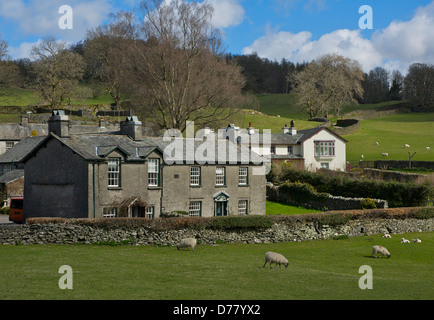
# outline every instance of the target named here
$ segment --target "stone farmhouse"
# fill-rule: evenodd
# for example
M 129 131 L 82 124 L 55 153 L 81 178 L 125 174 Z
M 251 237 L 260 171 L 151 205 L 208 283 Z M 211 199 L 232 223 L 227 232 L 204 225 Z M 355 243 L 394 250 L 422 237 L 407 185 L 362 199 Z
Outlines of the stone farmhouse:
M 142 123 L 135 117 L 129 117 L 120 125 L 120 131 L 88 134 L 72 134 L 69 129 L 69 118 L 65 115 L 54 112 L 48 122 L 49 134 L 38 142 L 34 148 L 28 152 L 22 160 L 25 170 L 24 199 L 24 218 L 37 217 L 93 218 L 112 217 L 141 217 L 156 218 L 166 214 L 174 213 L 206 217 L 232 215 L 265 215 L 266 195 L 266 181 L 265 174 L 255 174 L 255 170 L 263 166 L 258 161 L 259 156 L 253 153 L 249 159 L 240 157 L 235 161 L 230 160 L 225 153 L 222 160 L 222 148 L 215 148 L 219 161 L 189 161 L 189 149 L 184 148 L 180 157 L 174 162 L 169 163 L 165 149 L 172 143 L 163 137 L 144 137 L 141 128 Z M 192 145 L 195 153 L 201 147 L 202 141 L 194 139 Z M 235 146 L 229 141 L 223 140 L 224 151 Z M 180 138 L 183 143 L 189 143 L 188 139 Z
M 251 150 L 262 156 L 270 158 L 271 162 L 274 164 L 281 162 L 291 162 L 294 168 L 301 170 L 306 170 L 314 172 L 320 169 L 326 169 L 340 171 L 346 171 L 346 144 L 348 141 L 329 129 L 324 127 L 319 127 L 298 131 L 293 120 L 290 127 L 284 126 L 281 133 L 271 133 L 268 137 L 263 133 L 259 133 L 259 145 L 252 144 Z M 242 139 L 239 134 L 241 130 L 232 124 L 225 128 L 227 137 Z M 258 134 L 250 123 L 249 127 L 246 131 L 248 135 L 253 135 Z

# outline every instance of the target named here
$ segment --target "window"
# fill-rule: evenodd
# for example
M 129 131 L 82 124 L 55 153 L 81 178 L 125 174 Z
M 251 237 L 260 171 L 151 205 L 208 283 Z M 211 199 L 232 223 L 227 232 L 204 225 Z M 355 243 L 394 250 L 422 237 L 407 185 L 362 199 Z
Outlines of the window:
M 120 159 L 112 159 L 108 160 L 108 186 L 111 187 L 120 187 Z
M 145 217 L 148 218 L 153 219 L 154 217 L 154 206 L 150 206 L 146 208 L 146 210 Z
M 239 170 L 239 185 L 247 185 L 248 183 L 248 167 L 240 167 Z
M 198 201 L 191 201 L 189 207 L 189 216 L 194 217 L 200 217 L 201 215 L 201 206 L 202 202 Z
M 329 163 L 321 163 L 321 168 L 323 169 L 327 169 L 328 171 L 329 167 Z
M 315 141 L 315 157 L 320 157 L 335 156 L 335 142 L 321 142 L 317 141 L 316 143 Z
M 104 208 L 103 213 L 103 217 L 106 218 L 113 218 L 117 217 L 117 208 Z
M 6 141 L 6 150 L 7 150 L 11 149 L 14 145 L 14 142 L 10 141 Z
M 271 146 L 270 149 L 270 154 L 275 154 L 276 152 L 276 147 L 275 146 Z
M 149 159 L 148 164 L 148 186 L 154 187 L 159 186 L 159 159 Z
M 217 186 L 221 186 L 225 185 L 225 168 L 223 167 L 217 167 L 216 170 L 216 184 Z
M 190 185 L 193 186 L 200 186 L 201 184 L 201 168 L 199 167 L 191 167 L 190 178 Z
M 287 153 L 290 155 L 294 154 L 293 153 L 293 146 L 287 146 Z
M 248 201 L 246 200 L 239 200 L 238 205 L 238 214 L 241 215 L 247 215 L 248 213 Z

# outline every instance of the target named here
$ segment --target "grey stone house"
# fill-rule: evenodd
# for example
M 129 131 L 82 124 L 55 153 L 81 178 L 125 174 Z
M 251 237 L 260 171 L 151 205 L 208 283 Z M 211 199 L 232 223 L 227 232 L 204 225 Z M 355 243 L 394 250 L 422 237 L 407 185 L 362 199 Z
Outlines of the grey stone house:
M 241 160 L 235 162 L 225 161 L 202 163 L 187 161 L 188 150 L 183 151 L 181 159 L 169 165 L 164 150 L 171 142 L 165 142 L 163 138 L 142 137 L 141 122 L 131 116 L 122 123 L 119 132 L 95 134 L 69 134 L 69 117 L 62 115 L 53 115 L 49 122 L 49 134 L 22 160 L 25 164 L 24 206 L 24 218 L 39 217 L 94 218 L 111 217 L 146 217 L 155 218 L 164 214 L 181 211 L 191 216 L 211 216 L 247 214 L 264 215 L 266 202 L 266 180 L 264 174 L 254 174 L 255 170 L 262 165 L 257 162 Z M 200 141 L 193 141 L 195 150 L 200 146 Z M 232 142 L 224 141 L 226 148 Z

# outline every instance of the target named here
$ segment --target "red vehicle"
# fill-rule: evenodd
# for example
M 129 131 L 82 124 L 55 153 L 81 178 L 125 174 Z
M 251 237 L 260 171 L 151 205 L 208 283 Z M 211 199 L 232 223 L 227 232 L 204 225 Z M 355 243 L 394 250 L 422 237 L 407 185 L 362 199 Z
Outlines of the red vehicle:
M 10 203 L 9 216 L 9 220 L 14 222 L 15 223 L 22 223 L 23 221 L 23 202 L 24 198 L 22 197 L 12 197 Z

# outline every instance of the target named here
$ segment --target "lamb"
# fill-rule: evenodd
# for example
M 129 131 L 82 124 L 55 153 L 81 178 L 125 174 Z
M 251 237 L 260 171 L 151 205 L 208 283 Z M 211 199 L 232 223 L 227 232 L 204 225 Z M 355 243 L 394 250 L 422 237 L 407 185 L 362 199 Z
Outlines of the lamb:
M 387 153 L 382 153 L 380 154 L 384 157 L 388 157 L 390 155 Z
M 378 245 L 374 245 L 372 248 L 372 255 L 373 257 L 375 253 L 375 258 L 377 258 L 377 253 L 379 253 L 383 256 L 387 256 L 389 259 L 391 255 L 388 250 L 384 247 Z
M 426 151 L 430 151 L 431 150 L 430 147 L 426 147 Z
M 410 145 L 406 144 L 405 144 L 404 148 L 410 148 Z
M 275 265 L 279 264 L 279 268 L 281 268 L 281 264 L 283 264 L 287 269 L 289 261 L 282 255 L 278 253 L 272 252 L 266 252 L 265 255 L 265 264 L 264 262 L 263 269 L 267 263 L 267 262 L 270 263 L 270 268 L 272 268 L 272 263 L 275 263 Z
M 197 244 L 197 240 L 194 238 L 185 238 L 181 240 L 177 246 L 178 251 L 180 248 L 184 248 L 186 247 L 188 251 L 191 247 L 193 252 L 194 250 L 194 249 Z
M 381 237 L 387 238 L 391 238 L 391 235 L 389 234 L 383 233 L 385 234 Z
M 379 146 L 379 143 L 378 142 L 374 143 L 378 146 Z
M 419 243 L 423 242 L 419 239 L 412 239 L 413 242 Z
M 401 243 L 410 243 L 410 241 L 404 238 L 402 238 L 401 241 Z

